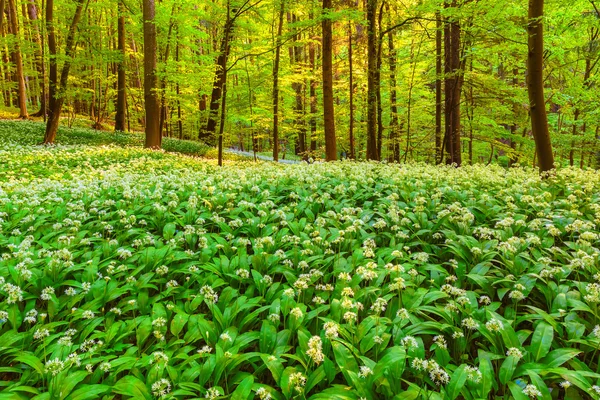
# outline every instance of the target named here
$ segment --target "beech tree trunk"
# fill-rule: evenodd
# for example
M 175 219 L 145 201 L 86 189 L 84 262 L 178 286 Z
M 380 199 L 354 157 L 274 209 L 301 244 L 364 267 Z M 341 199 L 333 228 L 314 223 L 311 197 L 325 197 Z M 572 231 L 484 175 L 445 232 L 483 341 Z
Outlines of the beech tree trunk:
M 145 148 L 160 149 L 162 139 L 160 129 L 160 105 L 158 93 L 157 62 L 157 47 L 155 17 L 155 0 L 143 0 L 144 38 L 144 89 L 145 111 Z
M 18 17 L 15 0 L 8 0 L 8 5 L 12 32 L 15 36 L 16 39 L 14 44 L 13 55 L 14 61 L 16 65 L 16 78 L 18 86 L 18 104 L 20 111 L 19 118 L 25 119 L 28 118 L 27 103 L 27 97 L 23 67 L 23 63 L 20 45 L 21 40 L 19 36 Z
M 280 0 L 280 4 L 278 18 L 278 22 L 277 35 L 275 43 L 275 56 L 273 70 L 273 96 L 272 100 L 273 104 L 273 161 L 279 161 L 279 85 L 278 85 L 280 57 L 281 43 L 281 38 L 283 26 L 285 0 Z
M 230 37 L 233 33 L 234 20 L 228 11 L 224 27 L 224 31 L 220 46 L 220 51 L 217 58 L 216 69 L 209 108 L 209 114 L 205 128 L 199 132 L 199 139 L 208 143 L 213 142 L 216 130 L 219 107 L 223 90 L 223 85 L 226 79 L 227 69 L 227 63 L 230 50 Z M 231 2 L 227 1 L 227 9 L 229 10 Z
M 442 24 L 440 11 L 436 12 L 436 75 L 435 88 L 436 96 L 435 133 L 435 146 L 436 164 L 441 162 L 443 156 L 442 151 L 442 72 Z
M 399 162 L 400 157 L 399 126 L 397 104 L 397 91 L 396 87 L 397 83 L 396 78 L 396 55 L 394 41 L 394 34 L 391 30 L 388 34 L 389 64 L 390 74 L 390 112 L 391 116 L 390 127 L 390 150 L 391 150 L 389 158 L 392 162 Z
M 445 136 L 446 158 L 447 164 L 453 164 L 457 166 L 461 166 L 461 137 L 460 104 L 463 76 L 461 69 L 461 29 L 457 17 L 451 17 L 449 22 L 445 23 L 445 67 L 444 71 L 446 76 L 445 81 Z M 457 0 L 453 0 L 445 3 L 445 8 L 457 8 Z
M 312 42 L 309 45 L 309 60 L 311 67 L 311 71 L 312 73 L 309 79 L 310 115 L 310 127 L 311 137 L 310 148 L 311 152 L 315 152 L 317 148 L 317 137 L 316 130 L 317 126 L 316 119 L 317 105 L 317 101 L 316 88 L 318 83 L 314 78 L 315 72 L 316 74 L 315 46 Z
M 529 5 L 528 16 L 529 20 L 527 28 L 528 32 L 528 37 L 527 82 L 530 106 L 530 112 L 532 128 L 532 132 L 534 137 L 539 168 L 541 173 L 549 171 L 554 168 L 554 157 L 549 133 L 544 94 L 543 71 L 543 54 L 544 50 L 543 31 L 543 14 L 544 0 L 529 0 Z
M 350 21 L 348 24 L 348 51 L 349 73 L 349 154 L 349 159 L 356 159 L 355 149 L 354 128 L 354 93 L 353 70 L 353 49 L 352 24 Z
M 118 49 L 121 54 L 121 59 L 118 64 L 117 79 L 117 97 L 115 121 L 115 131 L 125 131 L 126 107 L 126 69 L 125 65 L 126 55 L 125 30 L 125 11 L 123 3 L 123 0 L 119 0 L 118 5 L 118 12 L 117 43 Z
M 326 153 L 326 161 L 335 161 L 337 158 L 337 154 L 335 130 L 335 120 L 333 98 L 332 52 L 332 22 L 329 13 L 333 11 L 332 6 L 332 0 L 323 0 L 323 13 L 325 14 L 322 21 L 323 41 L 322 69 L 323 83 L 324 122 L 324 129 Z
M 60 116 L 66 92 L 71 62 L 75 52 L 76 44 L 75 37 L 77 28 L 83 9 L 83 0 L 76 0 L 76 8 L 67 36 L 65 48 L 65 61 L 61 70 L 60 81 L 58 81 L 57 72 L 58 72 L 56 60 L 56 42 L 53 18 L 53 0 L 47 0 L 46 19 L 50 60 L 50 75 L 49 80 L 50 96 L 50 100 L 44 140 L 44 144 L 52 144 L 55 140 L 60 120 Z
M 38 19 L 38 12 L 35 0 L 30 0 L 27 5 L 28 18 L 30 20 L 33 31 L 32 35 L 35 46 L 34 52 L 36 69 L 38 75 L 37 79 L 41 90 L 40 103 L 40 107 L 38 111 L 31 116 L 41 116 L 46 117 L 47 101 L 47 95 L 45 79 L 46 72 L 45 71 L 45 66 L 43 54 L 44 42 L 38 26 L 36 22 Z
M 303 159 L 307 159 L 306 150 L 306 126 L 304 121 L 303 80 L 297 78 L 292 84 L 292 88 L 295 93 L 295 102 L 294 107 L 296 126 L 298 133 L 295 149 L 296 155 L 301 155 Z M 303 73 L 302 63 L 303 57 L 303 44 L 299 42 L 300 35 L 296 34 L 293 38 L 294 45 L 289 48 L 290 58 L 290 62 L 293 63 L 295 73 L 300 77 Z M 290 13 L 288 16 L 288 22 L 293 23 L 298 22 L 298 17 Z
M 377 69 L 377 51 L 376 28 L 376 18 L 377 0 L 367 0 L 367 11 L 368 35 L 367 53 L 368 61 L 367 72 L 368 76 L 367 95 L 367 151 L 366 156 L 367 160 L 378 160 L 377 141 L 377 89 L 376 85 Z

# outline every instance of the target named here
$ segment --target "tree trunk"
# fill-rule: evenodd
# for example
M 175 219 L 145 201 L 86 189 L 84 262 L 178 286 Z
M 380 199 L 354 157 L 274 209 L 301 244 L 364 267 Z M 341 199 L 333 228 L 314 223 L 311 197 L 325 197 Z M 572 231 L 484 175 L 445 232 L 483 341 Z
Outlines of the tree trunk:
M 348 27 L 348 51 L 349 73 L 349 153 L 350 151 L 349 158 L 354 160 L 356 157 L 355 150 L 354 127 L 354 93 L 353 70 L 353 45 L 352 24 L 349 20 Z
M 367 95 L 367 152 L 366 156 L 367 160 L 378 160 L 377 143 L 377 89 L 376 85 L 377 67 L 377 51 L 376 28 L 376 20 L 377 0 L 367 0 L 368 45 L 367 50 L 368 63 L 367 72 L 368 76 Z
M 394 43 L 394 34 L 391 30 L 388 34 L 389 64 L 390 74 L 390 112 L 391 116 L 390 125 L 390 148 L 391 152 L 390 159 L 393 162 L 400 162 L 400 157 L 399 128 L 397 104 L 397 91 L 396 87 L 397 83 L 396 78 L 396 55 Z
M 212 142 L 216 131 L 218 113 L 223 89 L 223 85 L 226 79 L 227 69 L 227 64 L 230 48 L 230 37 L 233 32 L 233 25 L 234 21 L 231 17 L 229 12 L 230 4 L 228 0 L 227 5 L 228 12 L 224 27 L 224 32 L 220 47 L 220 51 L 217 60 L 216 70 L 214 80 L 209 109 L 209 114 L 205 129 L 200 131 L 198 138 L 208 143 Z
M 316 130 L 317 126 L 316 119 L 317 106 L 316 87 L 318 83 L 314 78 L 316 71 L 315 50 L 315 46 L 312 42 L 309 45 L 309 59 L 311 67 L 311 74 L 309 80 L 310 113 L 310 125 L 311 137 L 310 148 L 311 152 L 315 152 L 317 148 L 317 134 Z
M 49 82 L 50 92 L 50 100 L 44 140 L 44 144 L 52 144 L 55 140 L 60 120 L 60 116 L 66 92 L 70 67 L 76 48 L 75 36 L 78 24 L 81 17 L 83 6 L 83 0 L 76 0 L 76 9 L 67 36 L 65 48 L 65 60 L 61 71 L 60 82 L 57 77 L 56 50 L 56 45 L 55 32 L 53 18 L 53 0 L 48 0 L 47 7 L 46 21 L 48 34 L 48 41 L 50 57 L 50 78 Z
M 28 15 L 30 21 L 33 27 L 33 40 L 36 46 L 34 51 L 36 68 L 38 76 L 39 87 L 41 88 L 40 107 L 38 111 L 31 116 L 43 116 L 45 120 L 47 112 L 47 96 L 45 78 L 46 73 L 43 53 L 44 43 L 43 35 L 41 35 L 36 22 L 38 19 L 38 12 L 35 0 L 30 0 L 27 5 Z
M 123 0 L 119 0 L 118 5 L 118 22 L 117 33 L 118 37 L 117 41 L 118 49 L 121 55 L 121 59 L 118 64 L 117 83 L 117 97 L 115 123 L 115 131 L 125 131 L 126 101 L 126 68 L 125 64 L 126 56 L 125 29 L 125 12 Z
M 18 103 L 20 111 L 19 118 L 25 119 L 28 118 L 27 103 L 26 91 L 22 57 L 20 45 L 21 40 L 19 36 L 18 17 L 15 0 L 8 0 L 8 6 L 10 15 L 10 19 L 12 31 L 16 38 L 13 51 L 15 64 L 16 64 L 16 78 L 18 85 Z
M 440 163 L 443 157 L 442 150 L 442 73 L 443 75 L 442 66 L 442 34 L 443 30 L 442 27 L 441 14 L 438 10 L 436 13 L 436 73 L 435 90 L 436 94 L 435 129 L 435 159 L 436 164 Z
M 280 5 L 279 10 L 277 35 L 275 43 L 275 56 L 273 70 L 273 96 L 272 100 L 273 108 L 273 160 L 277 162 L 279 159 L 279 87 L 278 83 L 279 75 L 280 53 L 281 47 L 281 39 L 283 24 L 285 5 L 285 0 L 280 0 Z
M 178 129 L 179 139 L 183 139 L 183 128 L 182 115 L 180 95 L 180 88 L 179 79 L 176 83 L 177 106 L 177 118 L 178 116 L 177 123 Z M 175 54 L 177 64 L 179 67 L 179 60 L 180 62 L 179 54 L 179 50 L 180 47 L 179 42 L 179 36 L 178 38 L 176 50 L 176 56 Z
M 445 83 L 445 132 L 446 160 L 447 164 L 461 165 L 461 147 L 460 132 L 461 128 L 460 113 L 460 104 L 463 75 L 461 71 L 461 59 L 460 55 L 461 47 L 461 40 L 460 42 L 461 31 L 459 21 L 455 15 L 445 25 Z M 457 7 L 457 0 L 453 0 L 445 3 L 445 8 L 449 9 L 453 9 Z
M 377 107 L 377 159 L 382 161 L 383 135 L 384 128 L 383 123 L 383 107 L 381 97 L 381 82 L 382 50 L 383 39 L 382 32 L 382 23 L 384 2 L 383 1 L 379 9 L 378 20 L 378 30 L 377 34 L 378 40 L 378 44 L 376 56 L 377 56 L 375 80 Z
M 529 0 L 528 25 L 528 41 L 527 80 L 532 128 L 532 132 L 535 140 L 536 150 L 540 172 L 543 173 L 554 169 L 554 160 L 552 147 L 549 134 L 544 93 L 543 70 L 543 54 L 544 50 L 543 33 L 543 12 L 544 0 Z
M 307 159 L 306 148 L 306 126 L 304 120 L 304 110 L 303 91 L 304 87 L 302 78 L 297 78 L 292 84 L 292 88 L 295 93 L 295 102 L 294 106 L 296 125 L 298 132 L 297 144 L 295 145 L 296 155 L 301 155 L 303 159 Z M 290 47 L 290 60 L 294 65 L 295 72 L 298 77 L 302 76 L 303 72 L 302 64 L 304 44 L 299 43 L 299 33 L 293 36 L 294 46 Z M 288 21 L 292 23 L 297 22 L 298 18 L 294 14 L 290 14 Z
M 145 111 L 145 148 L 160 149 L 162 140 L 160 129 L 160 106 L 158 93 L 157 62 L 157 47 L 155 17 L 155 0 L 143 0 L 144 40 L 144 89 Z
M 322 21 L 323 43 L 322 68 L 323 90 L 324 118 L 324 130 L 326 153 L 326 161 L 333 161 L 337 160 L 337 154 L 335 130 L 335 120 L 333 98 L 332 52 L 332 23 L 330 13 L 333 12 L 332 5 L 332 0 L 323 0 L 323 12 L 324 16 Z

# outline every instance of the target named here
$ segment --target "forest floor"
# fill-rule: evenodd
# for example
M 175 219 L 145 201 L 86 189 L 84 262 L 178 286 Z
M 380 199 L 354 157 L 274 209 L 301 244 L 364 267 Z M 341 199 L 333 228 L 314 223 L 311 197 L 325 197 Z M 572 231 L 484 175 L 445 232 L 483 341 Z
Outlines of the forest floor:
M 88 138 L 84 130 L 60 130 L 58 146 L 38 146 L 42 125 L 31 122 L 0 122 L 0 399 L 190 399 L 194 398 L 353 399 L 583 399 L 600 397 L 600 310 L 599 236 L 600 210 L 600 173 L 567 168 L 542 181 L 534 169 L 473 166 L 457 168 L 419 164 L 392 165 L 349 162 L 286 165 L 237 160 L 218 167 L 214 161 L 179 154 L 202 151 L 198 144 L 164 141 L 174 152 L 143 150 L 137 136 L 108 133 Z

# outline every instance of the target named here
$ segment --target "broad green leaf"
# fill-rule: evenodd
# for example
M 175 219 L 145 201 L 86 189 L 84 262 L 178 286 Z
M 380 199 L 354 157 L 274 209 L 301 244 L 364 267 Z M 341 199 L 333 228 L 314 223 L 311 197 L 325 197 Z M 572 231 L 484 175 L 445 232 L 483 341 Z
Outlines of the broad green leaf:
M 539 322 L 533 334 L 529 348 L 529 351 L 532 355 L 535 362 L 547 355 L 552 345 L 553 340 L 554 330 L 550 325 L 544 322 Z

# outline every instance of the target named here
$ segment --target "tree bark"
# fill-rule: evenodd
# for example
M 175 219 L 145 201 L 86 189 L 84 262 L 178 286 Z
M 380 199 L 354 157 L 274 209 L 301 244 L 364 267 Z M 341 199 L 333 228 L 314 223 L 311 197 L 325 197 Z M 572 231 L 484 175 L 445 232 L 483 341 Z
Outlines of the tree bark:
M 442 27 L 441 14 L 438 10 L 436 13 L 436 72 L 435 91 L 436 95 L 435 128 L 435 156 L 436 164 L 441 162 L 443 157 L 442 150 L 442 73 L 443 75 L 442 66 L 442 34 L 443 30 Z
M 445 132 L 446 160 L 447 164 L 453 164 L 457 166 L 461 166 L 461 143 L 460 134 L 461 127 L 460 114 L 460 103 L 462 87 L 463 74 L 461 70 L 461 29 L 457 17 L 451 17 L 449 22 L 445 23 L 445 67 L 444 71 L 446 76 L 445 81 Z M 453 0 L 445 3 L 445 8 L 457 8 L 457 0 Z
M 199 139 L 208 143 L 212 143 L 216 131 L 218 112 L 223 90 L 223 84 L 226 79 L 227 69 L 227 63 L 230 50 L 230 37 L 233 33 L 234 19 L 231 18 L 229 10 L 231 3 L 227 0 L 227 7 L 228 11 L 224 27 L 224 33 L 221 41 L 219 54 L 217 58 L 216 69 L 211 96 L 209 111 L 206 127 L 199 132 Z
M 391 153 L 389 158 L 393 162 L 399 162 L 400 157 L 399 126 L 397 104 L 397 91 L 396 87 L 397 83 L 396 78 L 396 55 L 394 43 L 394 34 L 391 30 L 388 34 L 389 64 L 390 74 L 390 112 L 391 116 L 390 125 L 390 147 Z
M 309 79 L 309 86 L 310 108 L 310 129 L 311 135 L 310 148 L 311 152 L 315 152 L 317 148 L 317 134 L 316 130 L 317 126 L 316 120 L 317 104 L 317 99 L 316 88 L 318 84 L 314 77 L 316 72 L 315 47 L 314 43 L 309 43 L 309 60 L 311 67 L 311 75 Z
M 39 28 L 36 21 L 38 20 L 38 12 L 35 0 L 30 0 L 27 5 L 28 15 L 30 21 L 33 27 L 33 40 L 36 46 L 34 51 L 35 57 L 35 63 L 38 76 L 39 87 L 41 88 L 40 107 L 38 111 L 31 116 L 43 116 L 45 119 L 47 112 L 47 95 L 45 79 L 46 73 L 43 53 L 44 45 L 43 37 L 40 33 Z
M 544 50 L 543 31 L 543 14 L 544 0 L 529 0 L 529 5 L 528 16 L 529 20 L 527 28 L 528 32 L 528 39 L 527 82 L 530 106 L 530 111 L 532 127 L 532 132 L 534 136 L 539 169 L 541 173 L 549 171 L 554 168 L 554 157 L 549 133 L 544 94 L 543 71 L 543 54 Z
M 77 28 L 83 9 L 83 0 L 76 0 L 76 9 L 67 36 L 65 48 L 65 61 L 61 70 L 60 81 L 58 81 L 57 75 L 56 50 L 56 42 L 53 18 L 53 0 L 48 0 L 47 7 L 46 22 L 48 26 L 48 41 L 50 56 L 50 78 L 49 82 L 50 92 L 50 102 L 45 134 L 44 140 L 44 144 L 52 144 L 55 140 L 60 120 L 60 116 L 67 88 L 69 72 L 76 47 L 75 37 Z
M 279 0 L 280 4 L 278 18 L 278 23 L 277 34 L 275 42 L 275 56 L 273 70 L 273 96 L 272 100 L 273 108 L 273 160 L 277 162 L 279 159 L 279 87 L 278 83 L 279 77 L 280 52 L 281 48 L 281 39 L 285 7 L 285 0 Z
M 125 131 L 126 103 L 126 69 L 125 65 L 126 55 L 125 30 L 125 12 L 123 0 L 119 0 L 118 5 L 118 20 L 117 35 L 118 37 L 117 42 L 118 49 L 121 55 L 121 59 L 118 64 L 117 79 L 117 97 L 115 121 L 115 131 Z
M 332 23 L 330 13 L 333 11 L 332 6 L 332 0 L 323 0 L 323 11 L 324 15 L 322 21 L 323 43 L 322 68 L 323 86 L 324 122 L 324 130 L 326 154 L 326 161 L 333 161 L 337 160 L 337 154 L 335 130 L 335 120 L 333 98 L 332 51 L 333 51 L 332 34 Z
M 18 15 L 16 7 L 15 0 L 8 0 L 8 5 L 10 16 L 10 20 L 12 27 L 12 31 L 16 38 L 13 51 L 15 64 L 16 64 L 16 78 L 18 86 L 18 102 L 20 113 L 19 118 L 25 119 L 28 118 L 27 103 L 27 98 L 22 56 L 20 46 L 20 42 L 18 22 Z
M 157 62 L 157 47 L 155 17 L 155 0 L 143 0 L 144 38 L 144 89 L 145 111 L 145 148 L 160 149 L 162 140 L 160 129 L 160 105 L 158 93 Z
M 367 20 L 368 26 L 367 55 L 368 61 L 367 72 L 368 76 L 367 95 L 367 152 L 366 156 L 367 160 L 378 160 L 377 141 L 377 89 L 376 85 L 377 65 L 377 51 L 376 28 L 376 20 L 377 0 L 367 0 Z
M 353 45 L 352 24 L 349 20 L 348 26 L 348 51 L 349 73 L 349 153 L 350 151 L 349 158 L 354 160 L 356 157 L 354 133 L 354 94 L 353 61 Z

